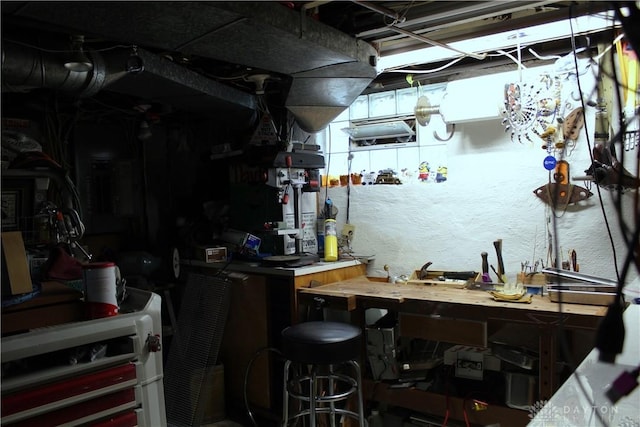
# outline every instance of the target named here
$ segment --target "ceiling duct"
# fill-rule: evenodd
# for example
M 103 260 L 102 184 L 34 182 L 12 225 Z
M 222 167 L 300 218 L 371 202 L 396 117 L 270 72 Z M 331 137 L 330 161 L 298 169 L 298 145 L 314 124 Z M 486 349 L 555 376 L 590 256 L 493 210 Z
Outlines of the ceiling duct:
M 27 47 L 5 40 L 3 44 L 2 59 L 2 83 L 3 91 L 25 91 L 37 88 L 47 88 L 83 97 L 93 96 L 102 90 L 106 90 L 126 94 L 150 101 L 170 105 L 190 112 L 213 113 L 224 114 L 232 109 L 237 117 L 238 110 L 246 110 L 248 119 L 252 117 L 257 107 L 255 96 L 210 79 L 162 57 L 142 49 L 136 49 L 136 58 L 142 66 L 134 72 L 127 71 L 127 60 L 131 58 L 131 49 L 116 49 L 103 52 L 87 51 L 86 54 L 93 64 L 92 69 L 83 72 L 73 71 L 66 68 L 60 55 L 41 50 L 34 47 Z
M 137 52 L 144 66 L 144 70 L 139 73 L 131 73 L 126 75 L 109 85 L 107 89 L 111 91 L 136 96 L 143 99 L 173 106 L 186 111 L 192 112 L 222 115 L 227 114 L 237 115 L 239 111 L 247 113 L 247 118 L 252 117 L 257 107 L 257 101 L 255 95 L 229 86 L 190 70 L 166 58 L 138 48 Z
M 70 34 L 85 34 L 85 38 L 99 39 L 143 47 L 150 51 L 178 52 L 184 55 L 212 59 L 275 73 L 291 76 L 292 82 L 284 104 L 299 122 L 300 127 L 309 132 L 319 131 L 351 104 L 377 75 L 375 68 L 377 53 L 373 47 L 309 17 L 303 12 L 297 12 L 278 2 L 119 2 L 116 8 L 112 2 L 89 1 L 73 2 L 34 2 L 3 4 L 3 16 L 13 21 L 17 20 L 33 22 L 34 28 L 53 28 L 66 31 Z
M 2 92 L 15 92 L 26 91 L 36 88 L 47 88 L 75 94 L 79 96 L 91 96 L 103 89 L 107 82 L 107 68 L 102 55 L 95 53 L 91 54 L 92 67 L 89 71 L 79 72 L 70 70 L 65 67 L 62 59 L 56 54 L 15 43 L 9 40 L 3 40 L 2 53 Z M 114 78 L 113 74 L 110 79 Z

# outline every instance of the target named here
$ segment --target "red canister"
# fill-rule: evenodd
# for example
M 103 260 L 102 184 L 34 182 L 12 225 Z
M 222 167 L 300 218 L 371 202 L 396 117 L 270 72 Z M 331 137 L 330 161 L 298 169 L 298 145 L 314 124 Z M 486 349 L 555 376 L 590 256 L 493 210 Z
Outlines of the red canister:
M 116 266 L 113 262 L 96 262 L 83 265 L 83 283 L 85 302 L 88 318 L 93 319 L 118 315 Z

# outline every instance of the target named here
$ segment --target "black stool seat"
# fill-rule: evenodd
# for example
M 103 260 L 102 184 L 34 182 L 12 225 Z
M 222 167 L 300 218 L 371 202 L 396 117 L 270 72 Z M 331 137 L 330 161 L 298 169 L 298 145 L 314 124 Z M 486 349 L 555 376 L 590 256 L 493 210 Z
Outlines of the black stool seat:
M 360 328 L 345 323 L 322 321 L 314 321 L 297 324 L 286 328 L 282 332 L 283 345 L 282 350 L 285 358 L 294 362 L 306 364 L 324 364 L 329 365 L 342 363 L 359 358 L 361 347 L 361 340 L 362 332 Z

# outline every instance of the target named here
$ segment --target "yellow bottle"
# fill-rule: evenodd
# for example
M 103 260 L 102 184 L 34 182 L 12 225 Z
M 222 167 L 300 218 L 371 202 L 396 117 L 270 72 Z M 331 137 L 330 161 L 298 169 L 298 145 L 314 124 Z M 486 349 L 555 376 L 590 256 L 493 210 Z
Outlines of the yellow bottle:
M 338 257 L 337 237 L 336 230 L 336 219 L 326 219 L 325 222 L 324 252 L 324 261 L 330 262 L 337 261 Z

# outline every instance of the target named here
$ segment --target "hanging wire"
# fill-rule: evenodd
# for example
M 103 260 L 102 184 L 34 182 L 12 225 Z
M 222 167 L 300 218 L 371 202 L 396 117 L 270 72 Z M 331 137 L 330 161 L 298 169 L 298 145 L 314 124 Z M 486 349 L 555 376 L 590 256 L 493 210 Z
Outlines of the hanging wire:
M 326 204 L 328 199 L 329 199 L 328 195 L 329 191 L 329 183 L 331 156 L 331 136 L 330 125 L 327 132 L 328 136 L 326 142 L 327 140 L 327 145 L 325 148 L 327 155 L 328 160 L 327 160 L 325 169 L 326 175 L 326 185 L 325 190 L 324 207 Z
M 51 53 L 71 53 L 76 50 L 70 49 L 50 49 L 16 40 L 9 38 L 4 38 L 4 40 L 15 44 L 34 49 L 39 51 Z M 136 45 L 123 45 L 119 44 L 103 48 L 95 49 L 90 49 L 93 51 L 100 52 L 112 50 L 117 49 L 130 49 L 136 47 Z
M 347 165 L 348 163 L 347 174 L 347 196 L 346 219 L 346 224 L 350 224 L 350 205 L 351 183 L 351 176 L 352 164 L 353 156 L 354 156 L 352 152 L 348 152 L 348 160 Z
M 450 67 L 460 61 L 466 58 L 465 56 L 460 56 L 462 57 L 457 58 L 442 66 L 434 69 L 424 70 L 397 69 L 389 70 L 386 72 L 408 73 L 411 74 L 425 74 L 438 72 Z

